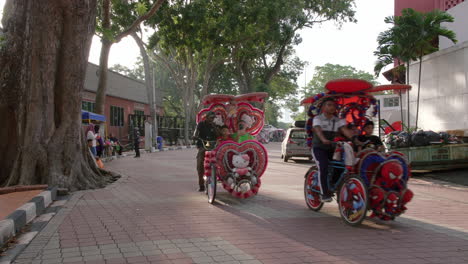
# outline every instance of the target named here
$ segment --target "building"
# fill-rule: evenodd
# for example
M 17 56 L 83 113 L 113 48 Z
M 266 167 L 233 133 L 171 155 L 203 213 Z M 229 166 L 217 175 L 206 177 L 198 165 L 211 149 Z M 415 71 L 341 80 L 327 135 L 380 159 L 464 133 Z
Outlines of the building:
M 411 8 L 417 11 L 422 12 L 428 12 L 437 9 L 441 10 L 446 11 L 465 1 L 463 0 L 395 0 L 394 9 L 394 16 L 401 16 L 403 9 L 407 8 Z
M 463 136 L 468 136 L 468 115 L 465 110 L 468 103 L 468 32 L 466 28 L 468 21 L 468 1 L 458 0 L 395 0 L 395 15 L 400 15 L 403 8 L 412 8 L 418 11 L 425 12 L 437 9 L 445 10 L 455 18 L 455 23 L 449 23 L 445 26 L 455 32 L 459 43 L 454 44 L 444 38 L 439 39 L 439 51 L 422 57 L 422 69 L 418 125 L 420 129 L 439 131 L 456 130 L 465 131 Z M 419 69 L 419 61 L 415 61 L 410 64 L 409 84 L 414 88 L 409 92 L 410 104 L 410 126 L 415 126 L 417 102 L 417 92 Z M 388 118 L 390 123 L 401 119 L 399 109 L 395 108 L 387 111 L 394 112 Z M 407 122 L 407 94 L 403 94 L 402 100 L 405 125 Z M 389 115 L 386 111 L 385 102 L 382 108 L 382 117 Z M 392 96 L 398 99 L 398 94 Z
M 130 129 L 134 125 L 132 121 L 135 120 L 140 127 L 144 125 L 143 123 L 146 116 L 150 115 L 150 107 L 148 103 L 147 93 L 145 83 L 141 81 L 133 79 L 113 71 L 108 70 L 107 93 L 105 104 L 105 114 L 107 122 L 106 126 L 107 134 L 112 134 L 124 142 L 128 139 Z M 92 63 L 88 63 L 82 100 L 82 109 L 91 112 L 95 112 L 95 104 L 96 92 L 98 84 L 98 80 L 99 66 Z M 163 111 L 161 107 L 157 107 L 157 112 L 161 115 Z M 156 101 L 156 105 L 161 105 L 160 99 Z M 138 117 L 133 117 L 135 115 Z

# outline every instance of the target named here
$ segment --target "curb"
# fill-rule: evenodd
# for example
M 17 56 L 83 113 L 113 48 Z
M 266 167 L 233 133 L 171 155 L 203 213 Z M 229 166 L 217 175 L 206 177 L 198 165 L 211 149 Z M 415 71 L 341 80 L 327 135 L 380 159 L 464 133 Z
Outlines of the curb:
M 12 213 L 6 217 L 6 219 L 0 221 L 0 248 L 4 246 L 11 238 L 20 232 L 20 230 L 42 213 L 56 198 L 57 192 L 57 188 L 52 188 L 42 192 L 33 198 L 27 203 L 18 208 Z

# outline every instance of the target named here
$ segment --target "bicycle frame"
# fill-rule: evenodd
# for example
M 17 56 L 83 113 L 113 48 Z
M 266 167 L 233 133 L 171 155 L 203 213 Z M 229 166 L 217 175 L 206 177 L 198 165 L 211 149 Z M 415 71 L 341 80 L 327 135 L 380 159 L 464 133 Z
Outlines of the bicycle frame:
M 335 192 L 341 184 L 348 172 L 342 161 L 335 161 L 331 160 L 328 169 L 329 169 L 328 173 L 327 178 L 328 189 L 333 192 Z M 331 181 L 334 175 L 330 173 L 330 168 L 337 169 L 341 169 L 343 170 L 338 179 L 335 183 L 332 184 Z M 320 193 L 320 190 L 311 189 L 314 192 Z M 318 173 L 318 172 L 319 171 L 315 172 Z

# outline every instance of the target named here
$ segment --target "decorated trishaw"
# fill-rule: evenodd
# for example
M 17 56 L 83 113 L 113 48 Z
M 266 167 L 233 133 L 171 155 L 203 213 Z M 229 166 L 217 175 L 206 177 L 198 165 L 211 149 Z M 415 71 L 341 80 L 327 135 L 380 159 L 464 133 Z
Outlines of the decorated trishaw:
M 392 220 L 406 211 L 406 204 L 413 198 L 413 193 L 407 188 L 407 183 L 411 175 L 411 170 L 405 156 L 401 153 L 394 151 L 384 153 L 365 146 L 358 152 L 353 154 L 350 160 L 345 160 L 344 144 L 353 144 L 337 138 L 334 143 L 335 148 L 333 158 L 329 163 L 328 172 L 328 189 L 335 193 L 341 217 L 347 224 L 358 225 L 364 220 L 368 211 L 372 212 L 371 216 L 384 220 Z M 332 97 L 337 105 L 337 116 L 346 120 L 348 124 L 353 124 L 360 130 L 366 122 L 376 116 L 379 110 L 378 102 L 369 92 L 374 88 L 372 84 L 366 81 L 357 79 L 341 79 L 328 82 L 325 87 L 327 91 L 302 100 L 302 104 L 308 107 L 308 120 L 306 126 L 309 135 L 308 144 L 312 145 L 313 127 L 313 118 L 320 114 L 321 105 L 325 98 Z M 318 175 L 318 167 L 312 166 L 305 175 L 304 188 L 304 193 L 306 204 L 311 210 L 319 211 L 323 206 Z
M 236 198 L 247 198 L 257 194 L 261 185 L 261 178 L 266 169 L 268 161 L 267 151 L 261 143 L 256 140 L 247 140 L 239 143 L 231 140 L 225 141 L 214 141 L 210 142 L 204 141 L 202 145 L 206 148 L 204 165 L 205 173 L 205 188 L 209 204 L 215 201 L 218 180 L 222 184 L 223 188 Z M 202 102 L 206 107 L 197 114 L 197 124 L 205 119 L 206 115 L 209 111 L 215 113 L 214 124 L 219 127 L 227 126 L 231 133 L 236 133 L 239 127 L 239 123 L 243 122 L 246 126 L 246 132 L 253 136 L 257 135 L 262 129 L 264 125 L 264 111 L 254 106 L 255 104 L 263 106 L 267 93 L 258 92 L 240 95 L 236 96 L 219 94 L 215 95 L 208 95 L 203 98 Z

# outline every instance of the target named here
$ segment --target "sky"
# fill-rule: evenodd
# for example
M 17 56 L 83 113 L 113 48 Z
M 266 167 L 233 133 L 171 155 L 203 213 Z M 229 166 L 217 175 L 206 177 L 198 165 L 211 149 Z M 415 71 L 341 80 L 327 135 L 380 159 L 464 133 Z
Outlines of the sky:
M 332 22 L 326 23 L 311 29 L 302 30 L 300 34 L 303 40 L 296 48 L 296 55 L 304 61 L 308 62 L 303 74 L 298 79 L 298 85 L 302 87 L 313 77 L 315 66 L 321 66 L 327 63 L 347 65 L 373 74 L 373 69 L 376 58 L 372 55 L 377 46 L 376 39 L 379 33 L 389 28 L 389 26 L 383 22 L 385 17 L 393 15 L 394 9 L 394 0 L 356 0 L 356 15 L 357 23 L 346 23 L 340 29 Z M 127 37 L 120 42 L 112 46 L 109 59 L 109 65 L 120 64 L 130 67 L 134 65 L 139 54 L 139 50 L 132 37 Z M 89 58 L 89 61 L 96 64 L 99 62 L 100 44 L 100 39 L 94 36 Z M 281 121 L 290 122 L 289 113 L 285 113 Z M 389 83 L 386 79 L 381 76 L 377 80 L 382 84 Z M 0 10 L 3 11 L 5 0 L 0 0 Z

